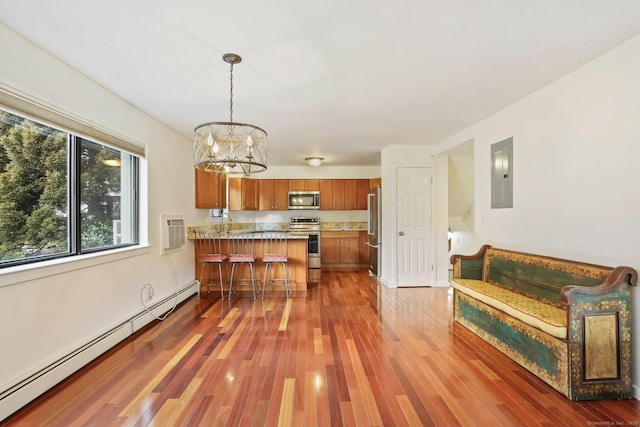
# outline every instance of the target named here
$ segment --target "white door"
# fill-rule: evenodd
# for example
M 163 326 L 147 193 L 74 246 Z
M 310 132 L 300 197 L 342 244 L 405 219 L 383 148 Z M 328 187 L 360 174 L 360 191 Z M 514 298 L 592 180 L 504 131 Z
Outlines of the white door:
M 419 286 L 431 286 L 433 282 L 434 254 L 432 201 L 432 168 L 420 167 L 408 167 L 404 168 L 397 168 L 397 229 L 397 255 L 398 287 Z

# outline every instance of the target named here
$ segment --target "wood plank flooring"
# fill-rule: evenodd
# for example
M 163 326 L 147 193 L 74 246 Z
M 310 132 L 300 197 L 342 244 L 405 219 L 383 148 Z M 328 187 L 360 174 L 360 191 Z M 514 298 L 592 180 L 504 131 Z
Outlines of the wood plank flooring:
M 637 400 L 619 401 L 571 402 L 451 319 L 451 297 L 445 288 L 388 289 L 371 279 L 364 270 L 322 272 L 320 284 L 311 285 L 307 297 L 289 299 L 275 295 L 259 299 L 234 297 L 231 301 L 221 300 L 218 292 L 203 293 L 202 299 L 191 298 L 163 322 L 157 322 L 135 335 L 0 425 L 11 426 L 421 426 L 553 426 L 640 425 L 640 405 Z

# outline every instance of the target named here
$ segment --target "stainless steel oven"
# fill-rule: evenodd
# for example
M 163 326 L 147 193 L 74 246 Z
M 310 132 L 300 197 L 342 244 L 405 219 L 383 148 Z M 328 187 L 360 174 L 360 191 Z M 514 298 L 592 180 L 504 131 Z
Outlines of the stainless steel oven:
M 313 269 L 320 269 L 321 267 L 320 227 L 320 220 L 316 217 L 292 217 L 289 222 L 289 230 L 292 232 L 304 234 L 308 236 L 308 268 Z

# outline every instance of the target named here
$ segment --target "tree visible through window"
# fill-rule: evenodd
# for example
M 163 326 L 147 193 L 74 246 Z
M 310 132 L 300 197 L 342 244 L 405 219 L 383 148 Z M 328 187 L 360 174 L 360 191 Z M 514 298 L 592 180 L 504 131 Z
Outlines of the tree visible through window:
M 0 110 L 0 266 L 26 262 L 137 243 L 137 204 L 135 200 L 137 180 L 137 158 L 129 154 L 73 135 L 16 115 Z M 78 194 L 77 200 L 71 196 Z

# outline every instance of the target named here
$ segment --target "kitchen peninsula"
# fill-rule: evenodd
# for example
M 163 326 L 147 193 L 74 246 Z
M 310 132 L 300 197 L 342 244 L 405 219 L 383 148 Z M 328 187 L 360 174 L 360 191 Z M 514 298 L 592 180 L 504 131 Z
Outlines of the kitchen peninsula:
M 290 233 L 288 237 L 289 272 L 291 288 L 294 296 L 306 296 L 307 284 L 307 236 Z M 256 287 L 262 289 L 265 265 L 262 261 L 262 234 L 260 229 L 252 232 L 254 239 L 254 252 L 256 257 L 255 270 Z M 201 292 L 207 292 L 207 283 L 211 282 L 210 290 L 219 292 L 219 281 L 217 268 L 205 268 L 202 278 L 197 277 L 201 282 Z M 251 290 L 249 267 L 241 267 L 234 277 L 234 290 L 247 291 Z M 221 236 L 222 253 L 229 255 L 229 239 L 233 238 L 234 234 L 242 230 L 242 224 L 233 224 L 234 228 L 227 232 L 223 232 Z M 219 230 L 219 224 L 209 226 L 191 227 L 187 229 L 188 240 L 196 241 L 196 232 L 206 230 Z M 283 279 L 283 269 L 274 267 L 271 274 L 273 279 L 277 281 Z M 222 268 L 225 293 L 228 289 L 229 275 L 231 269 Z M 196 249 L 195 258 L 195 266 L 197 274 L 200 274 L 202 263 L 197 261 L 200 255 L 197 251 L 198 245 L 193 245 Z M 244 230 L 254 230 L 250 227 Z M 284 289 L 280 286 L 275 289 Z

